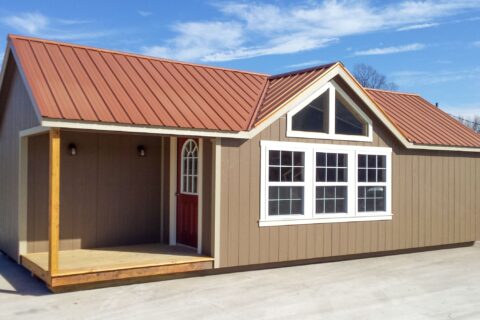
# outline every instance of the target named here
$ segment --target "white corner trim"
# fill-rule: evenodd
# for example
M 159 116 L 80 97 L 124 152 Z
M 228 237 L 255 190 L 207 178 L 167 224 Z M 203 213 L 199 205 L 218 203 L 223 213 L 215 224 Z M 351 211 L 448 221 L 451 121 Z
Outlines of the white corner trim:
M 27 224 L 28 196 L 28 144 L 29 139 L 27 135 L 19 138 L 19 156 L 18 179 L 18 237 L 19 241 L 18 256 L 18 262 L 20 262 L 20 256 L 27 253 Z
M 198 149 L 199 149 L 198 158 L 198 178 L 197 182 L 198 202 L 198 217 L 197 222 L 198 220 L 197 229 L 197 253 L 200 254 L 202 253 L 202 240 L 203 238 L 202 234 L 203 222 L 203 155 L 203 138 L 199 138 Z
M 214 187 L 214 268 L 220 268 L 220 249 L 221 243 L 220 239 L 221 233 L 221 172 L 221 138 L 216 138 L 215 140 L 214 149 L 213 166 L 215 174 Z
M 263 221 L 259 220 L 259 227 L 280 226 L 293 225 L 314 224 L 337 223 L 350 222 L 371 221 L 375 221 L 392 220 L 393 215 L 389 214 L 385 215 L 365 216 L 346 217 L 332 218 L 301 219 L 293 220 L 294 219 L 287 220 Z
M 177 185 L 177 137 L 170 137 L 170 156 L 169 191 L 170 196 L 169 207 L 169 214 L 170 212 L 169 221 L 169 245 L 176 245 L 176 219 L 177 203 L 176 199 Z

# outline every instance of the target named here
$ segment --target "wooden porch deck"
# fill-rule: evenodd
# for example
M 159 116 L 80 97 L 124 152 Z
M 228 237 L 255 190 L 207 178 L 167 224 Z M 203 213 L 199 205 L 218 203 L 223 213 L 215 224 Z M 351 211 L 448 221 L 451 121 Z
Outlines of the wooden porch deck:
M 22 255 L 21 260 L 22 265 L 46 283 L 52 291 L 59 288 L 135 279 L 213 269 L 213 258 L 197 254 L 195 249 L 182 246 L 172 246 L 156 243 L 127 246 L 59 251 L 59 272 L 50 277 L 48 270 L 48 253 L 34 253 Z

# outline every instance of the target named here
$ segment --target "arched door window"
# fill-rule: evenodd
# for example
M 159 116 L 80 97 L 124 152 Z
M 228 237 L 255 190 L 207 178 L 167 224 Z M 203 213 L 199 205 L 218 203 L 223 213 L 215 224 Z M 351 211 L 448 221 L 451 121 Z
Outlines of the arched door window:
M 181 192 L 185 194 L 197 194 L 198 163 L 198 148 L 197 144 L 194 140 L 190 139 L 184 142 L 182 149 L 181 176 Z

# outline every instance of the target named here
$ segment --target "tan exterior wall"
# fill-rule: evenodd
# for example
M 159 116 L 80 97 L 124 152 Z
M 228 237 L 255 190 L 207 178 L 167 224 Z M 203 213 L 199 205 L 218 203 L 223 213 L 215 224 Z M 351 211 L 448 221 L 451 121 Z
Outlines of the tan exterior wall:
M 156 242 L 168 243 L 169 235 L 169 211 L 170 139 L 165 137 L 162 151 L 162 137 L 88 133 L 62 131 L 60 223 L 61 250 Z M 42 135 L 31 138 L 29 145 L 29 163 L 27 232 L 28 252 L 38 252 L 47 251 L 48 245 L 48 135 Z M 211 254 L 211 189 L 212 143 L 206 138 L 204 142 L 203 216 L 202 251 L 207 254 Z M 137 156 L 137 145 L 145 145 L 148 155 L 143 158 Z M 68 154 L 69 143 L 76 143 L 79 153 L 73 157 Z
M 38 120 L 26 88 L 16 67 L 10 60 L 5 74 L 4 85 L 0 98 L 0 249 L 16 259 L 18 253 L 18 193 L 19 135 L 20 130 L 27 129 L 38 125 Z
M 373 142 L 353 142 L 286 138 L 286 115 L 280 118 L 252 140 L 244 141 L 222 138 L 221 203 L 221 248 L 220 261 L 221 267 L 229 267 L 366 253 L 466 242 L 480 239 L 480 155 L 474 154 L 444 152 L 408 151 L 401 146 L 382 124 L 375 120 L 370 112 L 366 111 L 373 121 L 374 133 Z M 260 140 L 288 141 L 392 147 L 392 201 L 393 221 L 354 222 L 265 227 L 257 226 L 260 215 Z
M 60 224 L 61 250 L 156 242 L 161 240 L 161 137 L 69 132 L 62 131 L 61 161 Z M 27 231 L 28 252 L 39 252 L 47 250 L 48 242 L 48 137 L 44 135 L 31 138 L 29 145 L 29 171 Z M 147 152 L 147 157 L 137 157 L 137 145 L 145 145 Z M 78 153 L 75 157 L 68 154 L 69 143 L 75 143 L 78 149 Z

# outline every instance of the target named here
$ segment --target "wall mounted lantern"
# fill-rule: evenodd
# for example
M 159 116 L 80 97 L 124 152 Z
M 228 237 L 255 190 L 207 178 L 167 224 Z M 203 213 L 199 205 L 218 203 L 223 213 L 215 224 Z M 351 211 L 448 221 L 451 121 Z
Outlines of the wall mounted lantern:
M 77 148 L 76 144 L 72 143 L 71 142 L 68 146 L 69 152 L 71 156 L 76 156 L 77 154 Z
M 137 148 L 137 153 L 139 157 L 145 157 L 146 155 L 146 150 L 144 145 L 139 145 Z

